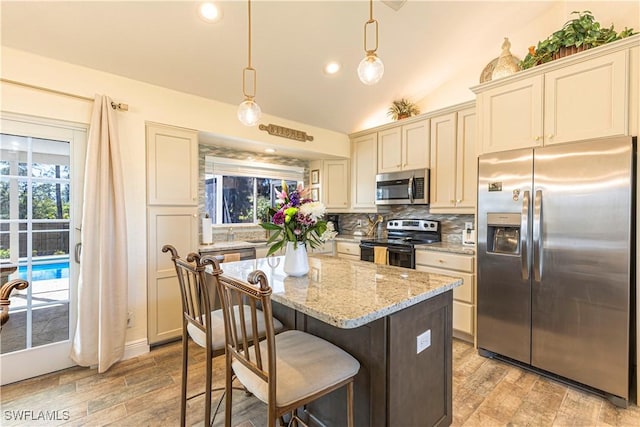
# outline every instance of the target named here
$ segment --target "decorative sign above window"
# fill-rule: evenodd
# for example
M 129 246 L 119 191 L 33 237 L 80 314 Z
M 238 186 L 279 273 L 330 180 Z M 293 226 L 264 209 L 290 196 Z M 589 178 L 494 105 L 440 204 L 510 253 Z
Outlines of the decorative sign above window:
M 260 124 L 259 129 L 263 131 L 267 131 L 270 135 L 282 137 L 291 139 L 299 141 L 313 141 L 314 137 L 309 135 L 305 132 L 276 125 L 272 124 L 266 125 Z

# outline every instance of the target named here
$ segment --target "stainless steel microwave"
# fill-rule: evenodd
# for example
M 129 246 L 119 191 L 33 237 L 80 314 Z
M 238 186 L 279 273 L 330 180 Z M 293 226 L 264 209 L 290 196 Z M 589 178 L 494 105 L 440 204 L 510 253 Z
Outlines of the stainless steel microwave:
M 376 175 L 376 204 L 381 205 L 396 205 L 425 204 L 429 204 L 429 169 L 417 169 Z

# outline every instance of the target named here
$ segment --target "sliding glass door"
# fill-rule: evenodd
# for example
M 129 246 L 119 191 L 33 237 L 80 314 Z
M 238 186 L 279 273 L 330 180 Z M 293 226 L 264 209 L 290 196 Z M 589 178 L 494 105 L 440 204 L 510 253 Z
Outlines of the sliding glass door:
M 3 114 L 0 138 L 0 262 L 2 283 L 18 278 L 27 280 L 30 284 L 26 290 L 14 290 L 10 297 L 9 318 L 0 335 L 1 382 L 5 384 L 74 365 L 68 355 L 75 325 L 75 305 L 78 265 L 74 258 L 74 250 L 79 237 L 82 188 L 82 176 L 87 129 L 71 124 Z

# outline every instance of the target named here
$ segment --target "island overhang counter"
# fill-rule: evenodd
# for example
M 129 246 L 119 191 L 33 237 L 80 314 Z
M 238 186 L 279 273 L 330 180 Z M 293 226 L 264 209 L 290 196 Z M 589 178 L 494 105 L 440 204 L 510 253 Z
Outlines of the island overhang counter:
M 452 290 L 463 283 L 461 278 L 360 261 L 355 261 L 321 255 L 309 256 L 310 272 L 302 277 L 288 277 L 282 269 L 284 262 L 283 257 L 272 257 L 221 264 L 223 274 L 244 281 L 253 270 L 260 270 L 265 273 L 273 290 L 272 297 L 274 315 L 288 328 L 301 330 L 321 337 L 339 346 L 359 360 L 361 368 L 355 379 L 355 426 L 445 426 L 451 424 L 452 380 Z M 346 393 L 341 389 L 308 405 L 305 411 L 312 425 L 340 426 L 346 424 Z

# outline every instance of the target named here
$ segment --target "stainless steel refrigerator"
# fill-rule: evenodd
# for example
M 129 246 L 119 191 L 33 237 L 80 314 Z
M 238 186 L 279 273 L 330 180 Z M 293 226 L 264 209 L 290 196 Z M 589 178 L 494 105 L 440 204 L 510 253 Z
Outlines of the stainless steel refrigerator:
M 477 340 L 480 354 L 487 356 L 499 355 L 602 391 L 617 405 L 626 406 L 629 397 L 632 282 L 634 278 L 635 214 L 635 137 L 617 137 L 482 155 L 479 159 L 478 224 Z

